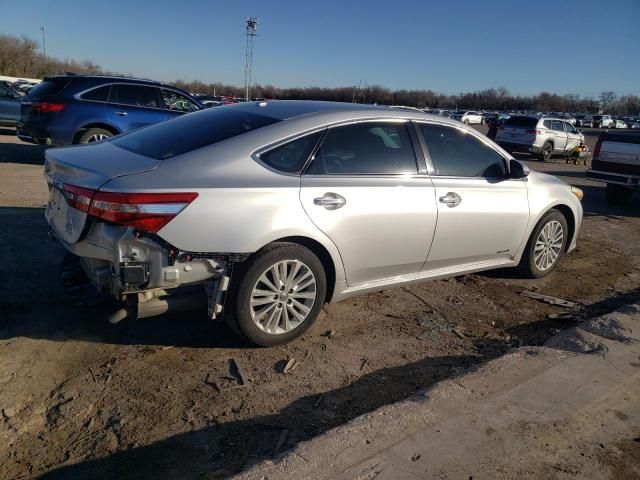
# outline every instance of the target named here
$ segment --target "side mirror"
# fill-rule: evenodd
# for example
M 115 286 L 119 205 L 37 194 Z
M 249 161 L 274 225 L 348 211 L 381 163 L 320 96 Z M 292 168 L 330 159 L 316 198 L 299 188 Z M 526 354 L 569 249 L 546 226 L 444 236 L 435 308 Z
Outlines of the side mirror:
M 530 171 L 528 167 L 522 163 L 516 160 L 512 159 L 509 164 L 510 172 L 510 179 L 520 179 L 525 178 L 529 175 Z

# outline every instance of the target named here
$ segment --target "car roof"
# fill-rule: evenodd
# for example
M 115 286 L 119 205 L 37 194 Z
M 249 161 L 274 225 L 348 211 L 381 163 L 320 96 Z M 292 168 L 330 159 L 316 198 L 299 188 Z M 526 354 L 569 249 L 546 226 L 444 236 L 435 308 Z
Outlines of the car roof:
M 256 101 L 240 103 L 222 108 L 232 108 L 283 120 L 304 116 L 331 116 L 342 114 L 346 117 L 361 118 L 373 117 L 384 118 L 431 119 L 440 122 L 444 121 L 442 117 L 425 113 L 421 111 L 396 108 L 395 109 L 384 106 L 340 102 L 295 100 L 276 100 L 272 101 Z M 459 125 L 459 122 L 448 120 L 447 123 Z
M 163 86 L 171 88 L 177 88 L 170 85 L 167 85 L 160 82 L 149 79 L 112 75 L 100 75 L 78 74 L 65 74 L 63 75 L 56 75 L 44 77 L 43 81 L 50 80 L 94 80 L 98 81 L 101 80 L 107 82 L 115 82 L 130 83 L 145 84 L 159 86 Z

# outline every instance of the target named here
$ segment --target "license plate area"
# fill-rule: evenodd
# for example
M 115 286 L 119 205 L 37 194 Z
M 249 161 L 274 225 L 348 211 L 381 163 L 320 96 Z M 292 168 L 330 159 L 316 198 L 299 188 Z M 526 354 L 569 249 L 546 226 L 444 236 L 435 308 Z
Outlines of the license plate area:
M 83 231 L 86 219 L 86 213 L 69 206 L 62 190 L 52 183 L 49 183 L 49 198 L 45 212 L 45 218 L 56 235 L 64 241 L 68 243 L 74 243 L 78 241 Z

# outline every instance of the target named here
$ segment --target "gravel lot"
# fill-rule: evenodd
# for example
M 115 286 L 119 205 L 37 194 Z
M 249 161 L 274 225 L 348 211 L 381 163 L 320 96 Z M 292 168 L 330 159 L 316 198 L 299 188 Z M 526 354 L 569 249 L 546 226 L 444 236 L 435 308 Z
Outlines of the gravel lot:
M 326 307 L 315 327 L 295 343 L 270 349 L 247 348 L 221 323 L 207 321 L 201 311 L 154 318 L 117 326 L 106 325 L 97 311 L 77 309 L 66 304 L 57 274 L 63 250 L 48 239 L 43 213 L 47 192 L 42 176 L 43 148 L 18 141 L 13 130 L 0 128 L 0 230 L 2 271 L 0 293 L 0 478 L 27 478 L 43 475 L 58 478 L 221 478 L 371 410 L 410 396 L 414 391 L 496 357 L 515 346 L 538 345 L 558 330 L 571 327 L 580 319 L 606 312 L 640 297 L 640 195 L 626 208 L 611 208 L 605 202 L 603 184 L 584 179 L 585 166 L 566 165 L 563 159 L 547 163 L 528 161 L 530 168 L 549 172 L 585 189 L 585 219 L 576 251 L 567 257 L 555 273 L 542 280 L 521 280 L 505 270 L 416 285 L 361 297 Z M 565 310 L 519 295 L 524 288 L 581 303 L 573 319 L 548 318 Z M 239 386 L 229 368 L 232 361 L 241 367 L 248 382 Z M 287 374 L 280 373 L 285 362 L 293 356 L 299 365 Z M 596 137 L 589 133 L 588 142 L 592 148 Z

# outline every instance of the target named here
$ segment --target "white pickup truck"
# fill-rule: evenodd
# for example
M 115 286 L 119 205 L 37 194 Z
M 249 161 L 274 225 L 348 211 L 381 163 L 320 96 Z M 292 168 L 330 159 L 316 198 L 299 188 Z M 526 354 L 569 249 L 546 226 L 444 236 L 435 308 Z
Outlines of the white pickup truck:
M 600 136 L 594 149 L 592 167 L 587 173 L 587 177 L 606 182 L 606 193 L 607 201 L 613 204 L 624 204 L 629 200 L 634 190 L 640 190 L 640 132 L 605 132 Z

